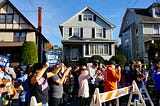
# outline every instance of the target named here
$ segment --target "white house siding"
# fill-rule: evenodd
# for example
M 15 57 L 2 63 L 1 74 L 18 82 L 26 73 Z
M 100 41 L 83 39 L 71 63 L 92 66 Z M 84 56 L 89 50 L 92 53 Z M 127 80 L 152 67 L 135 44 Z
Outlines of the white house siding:
M 0 41 L 12 42 L 14 37 L 14 33 L 12 32 L 0 32 Z
M 143 27 L 143 33 L 146 34 L 153 34 L 153 24 L 144 24 Z
M 26 41 L 36 41 L 36 33 L 34 32 L 27 32 L 26 39 Z
M 78 21 L 78 16 L 80 15 L 76 16 L 69 21 L 70 22 L 65 23 L 65 25 L 63 27 L 63 39 L 65 40 L 69 39 L 69 28 L 78 28 L 76 27 L 81 28 L 83 28 L 83 38 L 92 38 L 92 28 L 106 28 L 106 39 L 110 39 L 108 40 L 112 39 L 112 31 L 109 25 L 107 24 L 103 21 L 97 17 L 96 19 L 96 23 L 95 21 L 85 21 L 81 20 L 83 21 Z
M 113 44 L 111 46 L 109 40 L 112 40 L 113 32 L 112 33 L 113 27 L 115 25 L 112 25 L 105 20 L 102 19 L 101 16 L 97 16 L 99 14 L 95 14 L 96 13 L 90 11 L 90 9 L 86 9 L 86 10 L 80 12 L 75 15 L 62 24 L 60 25 L 61 31 L 63 37 L 62 41 L 63 47 L 63 51 L 64 59 L 66 59 L 70 61 L 72 61 L 72 47 L 77 47 L 79 50 L 79 58 L 84 57 L 90 57 L 94 55 L 99 55 L 103 57 L 103 58 L 108 60 L 113 56 L 115 55 L 115 42 L 112 41 Z M 111 52 L 110 54 L 110 52 L 107 54 L 95 54 L 90 53 L 90 50 L 89 45 L 91 44 L 100 45 L 98 44 L 102 45 L 106 44 L 106 42 L 107 40 L 107 43 L 110 47 L 109 48 Z M 76 40 L 74 41 L 74 37 L 69 35 L 69 29 L 72 28 L 72 33 L 73 35 L 73 28 L 83 28 L 83 38 L 92 38 L 92 39 L 88 39 L 88 41 L 87 43 L 85 39 L 84 41 L 80 38 L 81 39 L 75 37 Z M 103 30 L 104 32 L 103 28 L 105 28 L 105 38 L 103 37 L 100 39 L 106 40 L 105 41 L 100 40 L 99 42 L 97 41 L 99 38 L 96 38 L 96 35 L 94 39 L 93 38 L 93 29 L 92 31 L 93 27 L 95 30 L 95 35 L 96 33 L 96 28 L 99 28 Z M 81 22 L 79 19 L 79 15 L 83 15 L 82 14 L 93 14 L 93 18 L 94 16 L 95 15 L 96 15 L 96 21 L 92 20 L 86 20 L 88 21 L 83 20 L 83 16 L 81 18 Z M 77 43 L 72 43 L 74 42 L 72 41 L 76 42 Z M 85 52 L 88 51 L 88 53 Z M 72 38 L 72 39 L 69 38 Z

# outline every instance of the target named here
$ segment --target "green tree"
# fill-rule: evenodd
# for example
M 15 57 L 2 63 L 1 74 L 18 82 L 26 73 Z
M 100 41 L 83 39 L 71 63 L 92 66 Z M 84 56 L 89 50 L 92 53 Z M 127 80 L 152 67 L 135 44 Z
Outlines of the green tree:
M 149 62 L 151 60 L 155 60 L 155 55 L 157 51 L 158 53 L 158 47 L 156 43 L 154 43 L 149 46 L 148 57 Z
M 79 59 L 79 65 L 83 65 L 88 63 L 89 59 L 88 57 L 83 57 Z
M 38 62 L 38 54 L 35 42 L 31 41 L 27 41 L 23 43 L 21 50 L 21 62 L 25 65 L 32 64 Z
M 89 58 L 89 62 L 94 62 L 95 60 L 99 60 L 100 63 L 104 63 L 104 58 L 99 55 L 93 55 L 93 56 Z
M 109 59 L 115 61 L 117 63 L 115 64 L 124 65 L 125 64 L 127 59 L 126 58 L 124 55 L 115 55 L 117 56 L 113 56 Z

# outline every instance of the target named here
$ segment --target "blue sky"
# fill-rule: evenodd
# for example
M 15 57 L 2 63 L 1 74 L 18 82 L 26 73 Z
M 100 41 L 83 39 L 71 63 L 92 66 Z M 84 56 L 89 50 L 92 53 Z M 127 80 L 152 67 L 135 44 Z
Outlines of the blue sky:
M 120 44 L 119 33 L 120 28 L 122 20 L 122 19 L 127 8 L 145 8 L 149 7 L 152 3 L 158 1 L 156 0 L 10 0 L 13 4 L 36 28 L 38 26 L 37 22 L 38 18 L 37 17 L 38 11 L 38 7 L 42 7 L 42 34 L 49 40 L 52 45 L 55 45 L 62 46 L 61 42 L 62 38 L 61 33 L 60 35 L 59 25 L 61 24 L 80 11 L 87 6 L 88 6 L 94 10 L 103 17 L 111 23 L 115 25 L 116 27 L 113 31 L 113 39 L 118 41 L 119 45 Z

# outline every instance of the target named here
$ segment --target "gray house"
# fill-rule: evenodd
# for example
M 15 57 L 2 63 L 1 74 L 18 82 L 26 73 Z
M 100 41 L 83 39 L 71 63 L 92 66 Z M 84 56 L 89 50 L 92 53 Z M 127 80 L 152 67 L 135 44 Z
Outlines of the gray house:
M 99 55 L 108 60 L 113 56 L 115 55 L 115 46 L 117 43 L 117 41 L 113 40 L 112 39 L 112 32 L 115 27 L 114 25 L 109 22 L 92 9 L 90 7 L 86 7 L 73 16 L 65 22 L 63 23 L 59 26 L 63 39 L 62 38 L 63 49 L 63 53 L 64 59 L 68 60 L 69 61 L 79 61 L 80 58 L 85 57 L 90 57 L 94 55 Z
M 145 61 L 143 62 L 148 62 L 148 54 L 149 46 L 151 43 L 155 43 L 158 45 L 160 45 L 160 4 L 158 3 L 154 3 L 147 8 L 128 8 L 126 11 L 125 15 L 124 15 L 121 27 L 119 36 L 121 39 L 121 49 L 123 54 L 127 57 L 128 61 L 133 60 L 141 59 Z

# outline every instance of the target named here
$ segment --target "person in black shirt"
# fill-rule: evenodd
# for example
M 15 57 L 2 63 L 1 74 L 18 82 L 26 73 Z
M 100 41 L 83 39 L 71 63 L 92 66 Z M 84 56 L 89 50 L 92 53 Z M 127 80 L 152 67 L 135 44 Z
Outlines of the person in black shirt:
M 59 72 L 61 66 L 56 66 L 58 67 L 53 70 L 49 72 L 45 71 L 48 69 L 49 65 L 49 64 L 47 61 L 44 65 L 40 63 L 37 63 L 33 64 L 29 73 L 29 84 L 31 96 L 35 96 L 35 97 L 37 101 L 37 103 L 42 103 L 42 106 L 48 106 L 48 90 L 49 88 L 47 78 L 54 76 Z
M 134 79 L 138 87 L 140 92 L 142 91 L 142 82 L 146 77 L 147 76 L 143 73 L 142 69 L 142 65 L 140 61 L 136 61 L 134 73 L 133 77 L 134 75 L 133 79 L 134 77 L 133 81 Z M 133 101 L 135 99 L 140 100 L 139 96 L 136 94 L 133 96 Z

